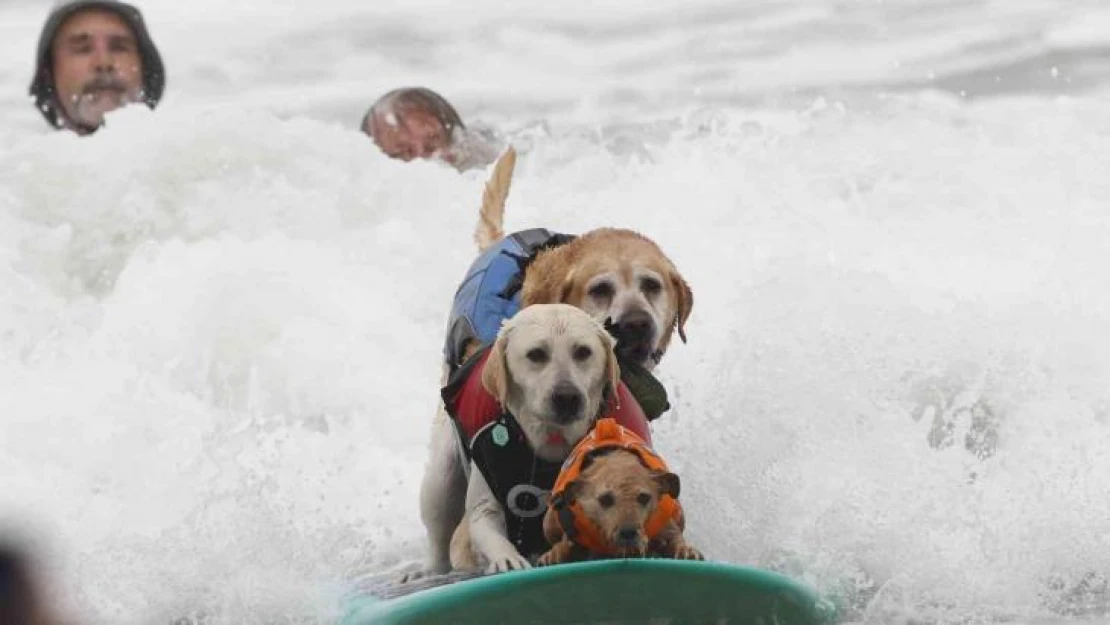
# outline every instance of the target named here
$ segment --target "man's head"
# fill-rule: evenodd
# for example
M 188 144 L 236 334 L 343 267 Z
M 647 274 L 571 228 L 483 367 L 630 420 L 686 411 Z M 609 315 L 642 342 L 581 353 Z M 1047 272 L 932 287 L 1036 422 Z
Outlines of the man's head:
M 142 102 L 153 108 L 163 93 L 165 77 L 161 59 L 143 24 L 141 14 L 132 6 L 113 0 L 64 2 L 56 7 L 46 22 L 40 40 L 36 74 L 31 86 L 31 93 L 44 117 L 55 127 L 72 129 L 81 134 L 90 133 L 100 126 L 106 113 L 129 103 Z
M 386 155 L 406 161 L 439 156 L 452 163 L 452 156 L 447 149 L 452 145 L 454 130 L 466 128 L 457 112 L 444 98 L 427 88 L 402 88 L 387 93 L 374 104 L 363 118 L 362 131 L 370 136 Z

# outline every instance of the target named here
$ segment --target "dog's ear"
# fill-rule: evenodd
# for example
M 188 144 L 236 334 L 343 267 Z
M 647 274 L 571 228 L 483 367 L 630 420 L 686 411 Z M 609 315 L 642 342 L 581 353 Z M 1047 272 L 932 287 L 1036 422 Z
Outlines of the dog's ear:
M 507 363 L 506 348 L 509 339 L 510 331 L 508 327 L 503 324 L 486 360 L 482 374 L 481 382 L 486 391 L 495 397 L 504 408 L 508 400 L 509 380 L 509 375 Z
M 676 299 L 676 304 L 677 310 L 675 323 L 679 336 L 683 343 L 687 342 L 685 331 L 685 325 L 692 311 L 693 303 L 693 296 L 692 291 L 685 279 L 675 270 L 670 271 L 670 280 L 672 284 Z
M 565 536 L 565 532 L 559 519 L 560 515 L 560 510 L 552 505 L 545 511 L 542 522 L 544 536 L 550 545 L 554 545 L 562 540 Z
M 563 280 L 559 292 L 557 301 L 560 303 L 570 303 L 570 297 L 574 287 L 576 277 L 574 271 L 569 271 Z
M 583 487 L 583 481 L 575 479 L 566 485 L 562 493 L 562 505 L 570 505 L 574 503 L 581 494 Z
M 618 362 L 615 353 L 615 340 L 608 330 L 599 323 L 595 323 L 595 330 L 600 341 L 605 354 L 605 373 L 608 386 L 608 392 L 615 396 L 617 392 L 621 374 Z
M 676 499 L 679 497 L 680 489 L 680 482 L 679 478 L 676 474 L 669 472 L 657 471 L 653 473 L 653 478 L 659 489 L 659 495 L 667 494 Z
M 568 303 L 575 284 L 575 273 L 572 269 L 563 274 L 558 270 L 562 267 L 554 264 L 547 273 L 540 275 L 534 285 L 528 285 L 532 288 L 523 289 L 521 295 L 521 306 L 525 307 L 535 304 L 562 303 Z

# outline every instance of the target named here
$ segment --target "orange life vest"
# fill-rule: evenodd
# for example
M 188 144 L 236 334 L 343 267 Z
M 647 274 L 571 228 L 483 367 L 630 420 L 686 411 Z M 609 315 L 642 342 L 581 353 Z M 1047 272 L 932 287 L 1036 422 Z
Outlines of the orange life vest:
M 557 513 L 557 517 L 564 532 L 569 539 L 594 553 L 611 556 L 616 552 L 600 535 L 595 524 L 588 519 L 580 503 L 576 501 L 567 503 L 563 495 L 567 486 L 580 476 L 586 459 L 594 452 L 608 448 L 619 448 L 634 452 L 645 466 L 652 470 L 667 471 L 667 465 L 648 445 L 641 437 L 611 418 L 599 419 L 591 431 L 579 442 L 565 461 L 554 486 L 549 504 Z M 671 519 L 678 523 L 682 515 L 681 504 L 669 494 L 663 494 L 658 500 L 656 509 L 646 522 L 644 530 L 649 541 L 655 538 Z

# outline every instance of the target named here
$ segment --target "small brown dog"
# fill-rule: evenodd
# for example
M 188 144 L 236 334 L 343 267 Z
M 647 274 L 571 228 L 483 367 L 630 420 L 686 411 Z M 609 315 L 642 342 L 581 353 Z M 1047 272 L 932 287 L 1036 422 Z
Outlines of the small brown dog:
M 538 564 L 542 566 L 587 559 L 642 557 L 654 555 L 678 559 L 703 560 L 702 554 L 684 540 L 684 515 L 678 501 L 680 482 L 678 476 L 668 471 L 662 460 L 637 436 L 611 419 L 601 419 L 590 434 L 582 440 L 565 463 L 554 488 L 544 520 L 544 533 L 552 548 L 539 559 Z

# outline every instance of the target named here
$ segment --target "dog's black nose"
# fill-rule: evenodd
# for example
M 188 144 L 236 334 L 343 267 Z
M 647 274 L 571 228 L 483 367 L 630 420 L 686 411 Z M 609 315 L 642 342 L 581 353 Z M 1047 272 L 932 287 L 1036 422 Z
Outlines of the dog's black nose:
M 582 395 L 577 388 L 569 384 L 559 384 L 553 389 L 550 400 L 554 414 L 557 418 L 565 420 L 570 420 L 579 416 L 582 409 L 583 401 Z
M 639 541 L 639 528 L 635 527 L 624 527 L 619 530 L 617 534 L 617 540 L 620 546 L 629 547 L 633 547 L 637 545 Z
M 634 342 L 649 339 L 653 331 L 653 320 L 650 314 L 642 310 L 636 310 L 623 315 L 614 326 L 618 340 Z

